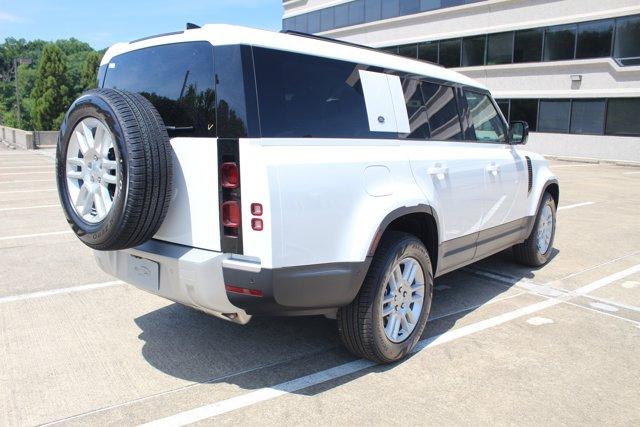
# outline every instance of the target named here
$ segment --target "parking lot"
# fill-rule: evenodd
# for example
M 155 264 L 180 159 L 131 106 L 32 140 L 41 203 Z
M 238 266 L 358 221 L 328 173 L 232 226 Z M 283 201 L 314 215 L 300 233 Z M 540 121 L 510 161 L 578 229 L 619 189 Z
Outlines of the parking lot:
M 98 270 L 90 251 L 71 234 L 58 203 L 51 152 L 12 151 L 0 146 L 0 425 L 118 425 L 125 424 L 182 425 L 191 423 L 225 425 L 380 425 L 577 424 L 640 425 L 640 167 L 553 161 L 552 168 L 560 178 L 560 205 L 554 257 L 546 267 L 536 270 L 515 265 L 508 251 L 438 279 L 431 317 L 418 349 L 407 359 L 391 366 L 377 366 L 349 355 L 339 344 L 335 321 L 319 317 L 295 318 L 256 318 L 246 326 L 232 324 L 143 292 L 110 277 Z

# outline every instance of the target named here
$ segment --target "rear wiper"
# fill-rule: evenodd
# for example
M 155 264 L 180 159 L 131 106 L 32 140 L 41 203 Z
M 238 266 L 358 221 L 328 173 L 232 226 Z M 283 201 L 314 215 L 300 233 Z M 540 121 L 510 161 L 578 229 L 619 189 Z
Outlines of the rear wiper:
M 176 126 L 172 126 L 166 125 L 168 126 L 165 126 L 168 131 L 193 131 L 195 127 L 191 126 L 186 126 L 182 127 Z

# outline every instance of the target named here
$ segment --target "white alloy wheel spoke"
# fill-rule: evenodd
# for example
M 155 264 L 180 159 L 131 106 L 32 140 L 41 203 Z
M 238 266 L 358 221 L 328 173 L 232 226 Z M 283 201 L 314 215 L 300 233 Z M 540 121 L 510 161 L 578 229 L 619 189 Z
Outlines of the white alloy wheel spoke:
M 104 183 L 111 184 L 117 184 L 117 177 L 114 175 L 106 174 L 106 173 L 102 175 L 102 179 Z
M 95 149 L 95 143 L 92 131 L 89 128 L 85 123 L 84 119 L 81 123 L 81 124 L 83 131 L 83 135 L 84 137 L 88 147 L 92 149 Z
M 90 147 L 88 146 L 87 142 L 82 133 L 78 130 L 75 131 L 75 136 L 77 140 L 79 147 L 80 152 L 84 155 L 83 156 L 87 153 Z
M 93 194 L 89 189 L 87 185 L 83 185 L 80 191 L 76 205 L 80 210 L 80 214 L 83 216 L 88 214 L 91 210 L 93 206 Z
M 67 178 L 70 179 L 74 179 L 79 180 L 83 178 L 83 174 L 81 171 L 77 171 L 73 170 L 71 171 L 67 171 Z

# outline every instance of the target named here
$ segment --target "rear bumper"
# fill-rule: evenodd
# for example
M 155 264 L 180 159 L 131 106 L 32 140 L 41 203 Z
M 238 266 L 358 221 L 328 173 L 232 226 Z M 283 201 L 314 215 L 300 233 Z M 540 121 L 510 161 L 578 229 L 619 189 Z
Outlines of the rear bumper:
M 150 241 L 135 248 L 118 251 L 94 251 L 98 265 L 107 273 L 146 291 L 238 323 L 248 323 L 252 314 L 267 315 L 303 315 L 332 313 L 336 308 L 349 304 L 358 292 L 368 269 L 370 258 L 363 262 L 322 264 L 271 269 L 262 268 L 260 264 L 236 259 L 227 254 L 183 246 L 155 240 Z M 253 296 L 227 291 L 225 285 L 235 288 L 251 289 L 261 296 Z M 139 259 L 152 261 L 157 264 L 157 280 L 155 276 L 154 264 L 145 264 L 148 268 L 131 268 Z M 155 278 L 149 281 L 149 274 Z

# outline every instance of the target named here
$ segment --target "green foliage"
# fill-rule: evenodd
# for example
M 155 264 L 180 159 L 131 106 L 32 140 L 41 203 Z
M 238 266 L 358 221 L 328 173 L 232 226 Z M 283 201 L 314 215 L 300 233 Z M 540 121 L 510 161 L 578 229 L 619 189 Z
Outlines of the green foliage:
M 67 80 L 67 75 L 68 69 L 65 60 L 63 51 L 56 45 L 51 44 L 44 48 L 37 68 L 37 73 L 36 84 L 32 92 L 32 97 L 35 101 L 34 110 L 34 126 L 36 130 L 45 130 L 54 129 L 58 127 L 62 121 L 66 108 L 69 103 L 70 92 Z
M 57 129 L 67 108 L 72 100 L 89 87 L 95 87 L 95 69 L 90 76 L 89 71 L 93 66 L 97 68 L 104 51 L 96 52 L 87 44 L 76 39 L 60 40 L 53 42 L 38 40 L 29 41 L 8 37 L 0 46 L 0 124 L 17 127 L 15 89 L 15 75 L 13 61 L 17 58 L 32 60 L 30 65 L 25 64 L 18 67 L 18 85 L 20 97 L 21 127 L 25 129 L 44 128 Z M 57 50 L 54 55 L 57 66 L 50 65 L 44 68 L 59 70 L 52 75 L 47 74 L 45 81 L 41 81 L 39 68 L 45 52 L 49 46 L 55 46 Z M 43 118 L 44 122 L 36 122 L 36 116 Z M 50 120 L 50 114 L 58 113 L 54 119 Z M 39 92 L 35 91 L 39 84 Z M 51 56 L 51 50 L 47 55 Z
M 92 89 L 97 86 L 97 74 L 98 68 L 100 64 L 101 57 L 98 53 L 94 52 L 90 52 L 86 57 L 82 70 L 80 78 L 80 82 L 83 90 Z

